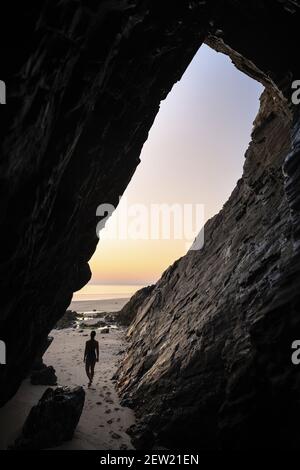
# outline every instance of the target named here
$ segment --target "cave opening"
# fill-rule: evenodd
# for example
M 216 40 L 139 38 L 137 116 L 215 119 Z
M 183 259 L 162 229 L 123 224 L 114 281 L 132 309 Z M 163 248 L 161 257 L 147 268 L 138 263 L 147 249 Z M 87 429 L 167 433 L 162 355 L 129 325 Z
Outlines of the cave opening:
M 145 434 L 132 433 L 134 446 L 184 449 L 185 445 L 209 449 L 298 448 L 299 374 L 290 359 L 290 346 L 299 330 L 299 112 L 289 100 L 292 80 L 298 79 L 298 68 L 292 50 L 297 38 L 299 11 L 297 3 L 287 0 L 257 4 L 238 2 L 188 2 L 168 8 L 165 15 L 157 2 L 131 3 L 130 9 L 116 10 L 114 1 L 99 5 L 99 15 L 75 5 L 66 13 L 70 2 L 61 2 L 51 11 L 43 6 L 27 12 L 29 21 L 19 14 L 18 35 L 28 39 L 25 46 L 16 33 L 14 12 L 9 43 L 14 46 L 3 54 L 4 83 L 8 85 L 3 124 L 3 224 L 3 308 L 0 331 L 9 352 L 7 365 L 1 368 L 1 405 L 6 403 L 14 413 L 14 399 L 23 406 L 27 399 L 23 384 L 17 395 L 8 403 L 35 360 L 53 327 L 66 311 L 73 293 L 88 281 L 90 273 L 88 263 L 97 243 L 94 231 L 96 198 L 103 202 L 108 195 L 115 201 L 128 185 L 160 102 L 179 78 L 202 41 L 231 57 L 237 68 L 266 86 L 248 150 L 243 175 L 222 210 L 207 223 L 207 249 L 183 257 L 167 270 L 147 298 L 147 304 L 137 315 L 128 331 L 129 342 L 125 360 L 118 371 L 117 386 L 124 406 L 136 410 L 139 429 Z M 116 424 L 106 413 L 119 398 L 102 393 L 112 381 L 113 360 L 108 366 L 106 353 L 114 358 L 120 351 L 112 346 L 103 331 L 103 363 L 106 367 L 98 383 L 103 399 L 88 391 L 88 404 L 81 417 L 78 433 L 85 437 L 97 436 L 96 442 L 84 442 L 90 449 L 114 445 L 112 439 L 126 439 L 124 421 L 107 433 L 108 425 Z M 55 331 L 56 353 L 51 346 L 44 357 L 58 367 L 59 380 L 68 385 L 82 384 L 80 395 L 87 384 L 78 353 L 87 334 L 84 328 L 66 332 Z M 223 144 L 218 154 L 223 155 L 228 142 L 220 137 L 224 122 L 214 133 L 214 140 Z M 121 256 L 114 250 L 117 268 L 109 260 L 114 272 L 121 273 Z M 182 189 L 186 168 L 176 169 L 181 178 L 176 187 Z M 145 264 L 143 257 L 128 251 L 130 263 L 138 258 Z M 171 161 L 164 181 L 168 181 L 175 163 Z M 160 194 L 156 178 L 151 188 L 152 193 Z M 129 441 L 118 441 L 118 447 L 124 449 Z M 58 364 L 63 357 L 68 359 L 67 367 Z M 21 204 L 22 217 L 14 216 Z M 163 159 L 156 164 L 163 171 Z M 99 268 L 109 274 L 103 262 Z M 26 378 L 27 392 L 33 393 Z M 32 27 L 40 15 L 38 28 Z M 28 408 L 24 418 L 33 404 L 27 401 Z
M 186 240 L 166 239 L 135 239 L 114 237 L 114 218 L 124 221 L 129 212 L 122 216 L 122 212 L 131 204 L 139 204 L 149 207 L 152 202 L 165 204 L 184 203 L 202 204 L 205 208 L 203 223 L 217 214 L 225 204 L 242 175 L 246 151 L 251 138 L 253 123 L 259 107 L 259 98 L 264 88 L 261 84 L 236 69 L 227 56 L 216 52 L 203 44 L 181 79 L 162 103 L 141 154 L 141 161 L 116 210 L 101 233 L 98 247 L 90 263 L 93 277 L 90 283 L 74 295 L 70 308 L 84 313 L 78 328 L 85 328 L 95 324 L 100 343 L 101 366 L 104 376 L 91 387 L 92 394 L 101 383 L 106 388 L 108 375 L 115 366 L 110 355 L 118 353 L 119 343 L 115 343 L 114 329 L 108 340 L 103 333 L 106 327 L 100 324 L 103 319 L 107 321 L 108 316 L 103 316 L 103 310 L 118 311 L 137 290 L 146 285 L 154 283 L 169 266 L 188 251 Z M 69 351 L 68 341 L 64 351 L 58 334 L 55 339 L 57 343 L 56 349 L 49 348 L 44 359 L 51 364 L 57 362 L 57 352 L 73 354 L 75 361 L 67 370 L 58 369 L 59 378 L 82 385 L 85 373 L 79 368 L 75 358 L 75 350 Z M 90 421 L 88 412 L 84 412 L 81 421 L 83 432 L 90 445 L 95 445 L 92 438 L 94 422 Z M 156 360 L 161 361 L 155 352 L 153 357 L 147 350 L 148 365 L 137 374 L 140 380 L 154 369 Z M 114 390 L 110 390 L 109 400 L 103 393 L 104 406 L 109 407 L 110 400 L 120 406 L 119 398 Z M 126 376 L 131 379 L 126 367 L 121 373 L 119 385 L 126 398 Z M 109 425 L 97 431 L 96 438 L 101 441 L 109 430 Z M 131 411 L 125 411 L 126 421 L 130 423 L 134 420 Z M 90 407 L 100 407 L 99 402 L 92 397 Z M 124 425 L 123 418 L 118 417 L 120 423 Z
M 124 238 L 116 230 L 117 225 L 129 220 L 128 206 L 142 204 L 148 208 L 154 203 L 171 205 L 175 203 L 201 204 L 205 211 L 195 232 L 199 231 L 207 220 L 217 214 L 229 197 L 238 180 L 242 175 L 246 149 L 250 141 L 253 123 L 259 107 L 259 98 L 263 90 L 262 84 L 241 72 L 231 63 L 230 57 L 202 44 L 181 79 L 175 85 L 165 100 L 161 102 L 160 108 L 141 153 L 141 161 L 116 210 L 111 216 L 100 234 L 100 242 L 90 262 L 92 273 L 92 280 L 78 292 L 74 292 L 73 301 L 95 300 L 112 297 L 121 298 L 128 297 L 143 286 L 157 281 L 166 268 L 187 252 L 193 240 L 175 239 L 174 235 L 164 241 L 160 233 L 159 239 L 151 239 L 151 231 L 148 236 L 133 240 L 127 233 Z

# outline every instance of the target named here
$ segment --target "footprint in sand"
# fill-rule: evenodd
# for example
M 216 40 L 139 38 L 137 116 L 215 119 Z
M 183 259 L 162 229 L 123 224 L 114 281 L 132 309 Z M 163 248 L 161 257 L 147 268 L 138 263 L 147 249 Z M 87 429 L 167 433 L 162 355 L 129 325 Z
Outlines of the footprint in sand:
M 102 402 L 96 402 L 96 405 L 102 405 Z
M 107 421 L 107 424 L 111 425 L 113 422 L 113 420 L 111 419 Z
M 115 439 L 120 439 L 121 437 L 118 433 L 111 431 L 110 433 L 112 438 Z
M 105 410 L 106 415 L 107 414 L 110 414 L 112 412 L 110 411 L 112 410 L 109 409 Z

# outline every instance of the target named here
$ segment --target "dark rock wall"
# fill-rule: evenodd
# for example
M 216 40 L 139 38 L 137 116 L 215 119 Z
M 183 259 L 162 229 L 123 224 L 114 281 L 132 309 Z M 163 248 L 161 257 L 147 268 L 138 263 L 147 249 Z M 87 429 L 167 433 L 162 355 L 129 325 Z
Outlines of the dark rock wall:
M 160 432 L 170 441 L 177 423 L 188 428 L 187 413 L 197 424 L 201 421 L 198 434 L 204 445 L 214 445 L 220 427 L 219 406 L 224 403 L 222 427 L 230 426 L 227 418 L 233 399 L 228 384 L 246 356 L 253 355 L 251 366 L 255 369 L 258 360 L 256 354 L 264 343 L 264 331 L 273 325 L 272 320 L 264 328 L 258 323 L 272 317 L 271 299 L 281 298 L 283 314 L 278 314 L 284 327 L 294 320 L 297 309 L 295 297 L 298 268 L 296 250 L 299 239 L 299 208 L 298 117 L 294 115 L 293 146 L 290 150 L 290 113 L 281 95 L 289 100 L 291 80 L 298 78 L 297 58 L 293 50 L 298 40 L 299 2 L 294 0 L 250 1 L 216 0 L 198 1 L 108 0 L 101 2 L 69 0 L 50 0 L 36 5 L 12 1 L 2 11 L 7 29 L 1 28 L 1 79 L 7 84 L 7 105 L 0 107 L 1 156 L 0 163 L 1 246 L 0 259 L 1 301 L 0 338 L 7 342 L 8 364 L 0 369 L 0 403 L 4 403 L 15 391 L 48 333 L 67 308 L 73 292 L 85 284 L 90 276 L 88 262 L 97 245 L 95 207 L 104 202 L 117 203 L 139 162 L 139 154 L 162 100 L 180 77 L 204 39 L 217 49 L 228 53 L 237 67 L 267 85 L 277 105 L 256 129 L 247 156 L 244 175 L 223 211 L 209 222 L 206 229 L 207 243 L 203 252 L 189 255 L 169 269 L 151 295 L 144 319 L 140 316 L 134 321 L 141 340 L 151 316 L 157 321 L 149 336 L 150 349 L 144 370 L 124 373 L 122 385 L 138 397 L 137 382 L 147 395 L 153 392 L 145 411 L 151 410 L 159 396 L 170 405 L 179 402 L 177 380 L 183 381 L 181 408 L 171 414 L 173 427 Z M 137 333 L 131 332 L 137 351 L 145 352 L 145 346 L 136 344 Z M 291 154 L 282 179 L 281 166 L 288 152 Z M 127 361 L 132 361 L 135 355 L 132 349 Z M 190 395 L 197 398 L 195 406 L 189 399 Z

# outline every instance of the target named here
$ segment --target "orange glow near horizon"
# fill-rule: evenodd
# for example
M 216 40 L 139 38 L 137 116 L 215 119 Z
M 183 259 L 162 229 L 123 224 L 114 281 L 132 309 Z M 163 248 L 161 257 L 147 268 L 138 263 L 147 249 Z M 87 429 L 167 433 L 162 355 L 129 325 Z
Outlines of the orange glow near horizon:
M 153 283 L 157 281 L 164 270 L 174 262 L 179 257 L 185 254 L 186 250 L 183 243 L 180 241 L 157 240 L 141 241 L 120 241 L 100 240 L 99 247 L 97 250 L 97 255 L 91 259 L 90 265 L 93 275 L 93 282 L 101 284 L 135 284 L 144 285 Z

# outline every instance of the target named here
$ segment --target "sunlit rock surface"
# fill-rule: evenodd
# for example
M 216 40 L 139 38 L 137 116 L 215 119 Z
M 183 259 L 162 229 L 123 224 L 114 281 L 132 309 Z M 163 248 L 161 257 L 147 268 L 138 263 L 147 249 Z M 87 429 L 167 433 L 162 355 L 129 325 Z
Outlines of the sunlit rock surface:
M 155 286 L 151 285 L 143 288 L 137 291 L 124 306 L 118 313 L 117 320 L 118 318 L 118 322 L 124 325 L 129 325 L 134 319 L 140 307 L 152 292 Z

